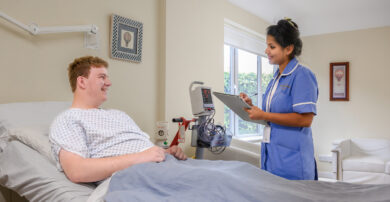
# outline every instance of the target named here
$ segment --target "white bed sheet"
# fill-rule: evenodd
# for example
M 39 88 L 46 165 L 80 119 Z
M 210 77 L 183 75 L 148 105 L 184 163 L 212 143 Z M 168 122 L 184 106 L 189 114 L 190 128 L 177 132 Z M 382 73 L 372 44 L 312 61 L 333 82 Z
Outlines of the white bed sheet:
M 25 197 L 30 201 L 86 201 L 94 190 L 96 185 L 90 184 L 77 184 L 69 181 L 63 173 L 58 171 L 57 168 L 44 157 L 34 150 L 18 141 L 11 141 L 0 155 L 0 184 L 15 191 L 20 195 Z
M 96 188 L 92 193 L 88 199 L 87 202 L 104 202 L 104 197 L 106 194 L 108 190 L 111 177 L 105 180 L 98 186 Z

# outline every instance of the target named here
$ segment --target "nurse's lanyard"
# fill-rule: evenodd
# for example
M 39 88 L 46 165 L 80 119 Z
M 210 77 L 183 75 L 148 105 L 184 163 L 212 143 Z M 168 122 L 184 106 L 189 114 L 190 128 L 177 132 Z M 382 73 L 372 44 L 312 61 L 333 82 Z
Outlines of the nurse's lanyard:
M 274 82 L 272 87 L 267 97 L 266 106 L 266 112 L 270 112 L 271 102 L 274 95 L 278 86 L 280 78 L 281 78 L 282 74 L 280 72 L 279 74 Z M 262 142 L 266 143 L 270 143 L 270 137 L 271 129 L 269 124 L 268 124 L 264 127 L 263 134 L 263 138 Z M 295 67 L 292 69 L 295 69 L 299 64 L 298 62 Z

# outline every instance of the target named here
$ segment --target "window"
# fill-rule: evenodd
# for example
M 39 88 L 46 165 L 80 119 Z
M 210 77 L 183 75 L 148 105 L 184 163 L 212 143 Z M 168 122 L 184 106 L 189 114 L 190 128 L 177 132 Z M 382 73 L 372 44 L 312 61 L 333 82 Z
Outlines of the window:
M 266 45 L 265 36 L 243 26 L 228 19 L 225 19 L 224 28 L 224 89 L 226 93 L 235 94 L 243 92 L 249 95 L 259 94 L 251 97 L 254 105 L 261 107 L 263 94 L 276 69 L 276 66 L 270 65 L 268 59 L 265 54 Z M 252 141 L 260 140 L 259 139 L 263 132 L 263 126 L 258 124 L 253 123 L 242 120 L 225 106 L 224 113 L 224 124 L 235 136 L 243 140 Z
M 269 64 L 268 60 L 264 55 L 256 54 L 247 51 L 225 44 L 224 47 L 224 89 L 225 93 L 236 94 L 243 92 L 251 96 L 254 105 L 261 107 L 262 100 L 262 96 L 269 82 L 272 78 L 274 70 L 274 66 Z M 237 137 L 242 138 L 252 136 L 262 136 L 263 126 L 261 125 L 245 121 L 240 118 L 225 106 L 224 113 L 224 123 L 231 132 Z M 255 93 L 259 93 L 252 97 Z

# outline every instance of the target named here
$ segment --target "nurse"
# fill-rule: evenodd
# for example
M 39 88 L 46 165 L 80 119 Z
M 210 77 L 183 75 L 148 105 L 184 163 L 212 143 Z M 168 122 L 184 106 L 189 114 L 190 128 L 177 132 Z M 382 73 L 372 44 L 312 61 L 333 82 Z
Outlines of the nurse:
M 252 100 L 244 93 L 239 94 L 252 108 L 246 109 L 251 119 L 258 120 L 266 120 L 268 124 L 264 129 L 261 151 L 261 168 L 269 172 L 284 178 L 292 180 L 317 180 L 317 172 L 313 144 L 311 125 L 313 118 L 317 113 L 316 106 L 318 95 L 318 87 L 316 78 L 311 70 L 299 63 L 296 57 L 300 55 L 302 48 L 302 42 L 299 36 L 299 32 L 297 24 L 290 19 L 279 20 L 277 25 L 272 25 L 267 28 L 267 48 L 265 52 L 268 56 L 270 64 L 280 65 L 269 84 L 263 96 L 262 109 L 252 105 Z

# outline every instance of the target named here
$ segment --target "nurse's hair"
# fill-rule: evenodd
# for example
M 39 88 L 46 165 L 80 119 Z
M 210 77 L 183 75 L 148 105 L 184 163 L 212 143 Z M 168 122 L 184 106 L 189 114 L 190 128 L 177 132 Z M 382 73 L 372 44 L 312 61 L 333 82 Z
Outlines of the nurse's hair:
M 89 76 L 90 70 L 93 65 L 93 67 L 102 68 L 100 67 L 108 68 L 108 63 L 104 60 L 98 57 L 90 56 L 86 56 L 84 57 L 76 58 L 73 62 L 69 64 L 68 70 L 68 74 L 70 85 L 73 93 L 74 92 L 75 92 L 77 85 L 77 79 L 80 75 L 81 76 L 88 78 Z
M 292 52 L 289 56 L 289 60 L 295 57 L 300 55 L 302 51 L 302 42 L 300 38 L 300 33 L 298 29 L 298 25 L 290 19 L 288 18 L 284 18 L 286 19 L 279 20 L 277 24 L 276 25 L 272 25 L 267 28 L 267 35 L 273 36 L 278 44 L 285 48 L 290 45 L 291 45 L 295 46 Z

